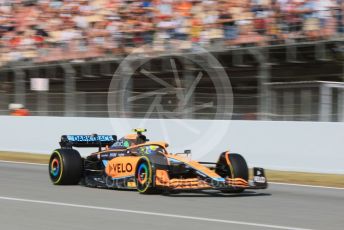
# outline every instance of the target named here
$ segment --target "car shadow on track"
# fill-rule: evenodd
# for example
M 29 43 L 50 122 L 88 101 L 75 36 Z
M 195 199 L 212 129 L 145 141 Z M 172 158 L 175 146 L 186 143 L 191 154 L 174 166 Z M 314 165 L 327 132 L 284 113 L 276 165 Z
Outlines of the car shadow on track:
M 216 190 L 200 190 L 198 191 L 188 191 L 172 192 L 166 191 L 161 193 L 161 192 L 146 194 L 145 195 L 159 196 L 174 197 L 179 197 L 183 198 L 188 197 L 212 197 L 216 198 L 231 197 L 253 197 L 266 196 L 270 196 L 273 194 L 260 192 L 252 191 L 245 191 L 241 193 L 226 193 Z M 136 193 L 138 192 L 134 189 L 125 189 L 103 188 L 91 187 L 81 186 L 90 189 L 98 189 L 112 191 L 131 192 Z
M 251 191 L 245 191 L 241 193 L 224 193 L 217 191 L 201 191 L 197 192 L 192 192 L 172 193 L 166 193 L 162 194 L 163 196 L 176 197 L 184 197 L 182 198 L 189 197 L 208 197 L 206 198 L 212 197 L 216 198 L 233 197 L 248 197 L 267 196 L 271 196 L 271 194 L 269 193 L 263 193 Z

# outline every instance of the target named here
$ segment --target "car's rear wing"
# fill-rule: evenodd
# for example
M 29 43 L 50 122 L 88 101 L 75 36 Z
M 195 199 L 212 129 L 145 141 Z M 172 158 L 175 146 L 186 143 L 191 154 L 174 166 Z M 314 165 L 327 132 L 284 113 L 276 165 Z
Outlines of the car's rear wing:
M 117 140 L 117 136 L 115 135 L 100 135 L 94 134 L 92 135 L 65 135 L 61 136 L 60 146 L 63 148 L 82 147 L 99 147 L 99 148 L 103 147 L 110 146 L 116 142 Z

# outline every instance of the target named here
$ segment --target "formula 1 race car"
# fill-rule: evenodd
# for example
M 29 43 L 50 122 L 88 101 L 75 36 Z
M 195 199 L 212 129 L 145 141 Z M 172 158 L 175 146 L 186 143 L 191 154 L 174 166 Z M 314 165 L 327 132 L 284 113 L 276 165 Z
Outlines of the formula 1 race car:
M 263 168 L 253 168 L 254 177 L 252 181 L 249 181 L 249 171 L 245 160 L 241 155 L 233 153 L 225 152 L 221 153 L 216 163 L 206 162 L 199 162 L 189 159 L 190 151 L 172 154 L 167 151 L 168 144 L 165 142 L 150 142 L 143 133 L 146 129 L 135 129 L 133 133 L 125 136 L 119 139 L 114 135 L 62 135 L 60 143 L 61 148 L 54 151 L 50 157 L 49 166 L 49 174 L 52 182 L 56 185 L 75 185 L 80 183 L 86 186 L 104 188 L 127 189 L 135 189 L 141 193 L 151 193 L 187 191 L 212 189 L 235 193 L 242 192 L 246 189 L 263 189 L 267 188 L 267 182 Z M 98 147 L 99 151 L 91 154 L 85 158 L 82 158 L 77 150 L 72 147 Z

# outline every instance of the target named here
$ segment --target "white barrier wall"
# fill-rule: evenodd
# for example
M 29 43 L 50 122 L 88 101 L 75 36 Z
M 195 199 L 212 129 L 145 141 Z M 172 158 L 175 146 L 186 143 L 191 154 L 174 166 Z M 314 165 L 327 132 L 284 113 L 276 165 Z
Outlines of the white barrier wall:
M 0 116 L 0 151 L 16 151 L 49 154 L 54 149 L 59 147 L 58 143 L 62 134 L 115 134 L 120 137 L 124 134 L 129 133 L 131 128 L 141 127 L 148 128 L 147 137 L 153 140 L 168 140 L 171 152 L 181 152 L 185 149 L 191 149 L 193 159 L 208 161 L 216 161 L 220 153 L 225 150 L 241 153 L 246 159 L 250 167 L 259 166 L 271 169 L 344 174 L 344 123 L 302 122 L 239 121 L 180 120 L 161 120 L 151 119 L 147 120 L 133 119 L 83 118 L 45 117 L 20 117 Z M 81 149 L 82 154 L 89 153 L 89 149 Z

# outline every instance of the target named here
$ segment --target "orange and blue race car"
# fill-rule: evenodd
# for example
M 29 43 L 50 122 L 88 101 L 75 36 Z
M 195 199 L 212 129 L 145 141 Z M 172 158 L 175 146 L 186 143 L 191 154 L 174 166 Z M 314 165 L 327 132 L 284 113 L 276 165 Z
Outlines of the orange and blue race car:
M 117 140 L 117 135 L 62 135 L 60 143 L 61 148 L 53 151 L 49 163 L 49 173 L 52 183 L 56 185 L 71 185 L 82 184 L 89 187 L 120 189 L 133 189 L 143 194 L 150 193 L 162 193 L 201 190 L 211 189 L 226 192 L 238 193 L 242 192 L 246 189 L 265 189 L 268 185 L 263 168 L 253 168 L 253 180 L 249 180 L 249 170 L 245 159 L 240 155 L 226 151 L 220 154 L 217 162 L 199 162 L 190 159 L 190 151 L 187 150 L 182 153 L 169 153 L 167 149 L 168 145 L 166 142 L 159 142 L 149 141 L 144 134 L 145 129 L 134 129 L 134 133 L 129 134 Z M 91 154 L 84 159 L 74 147 L 99 147 L 98 151 Z

